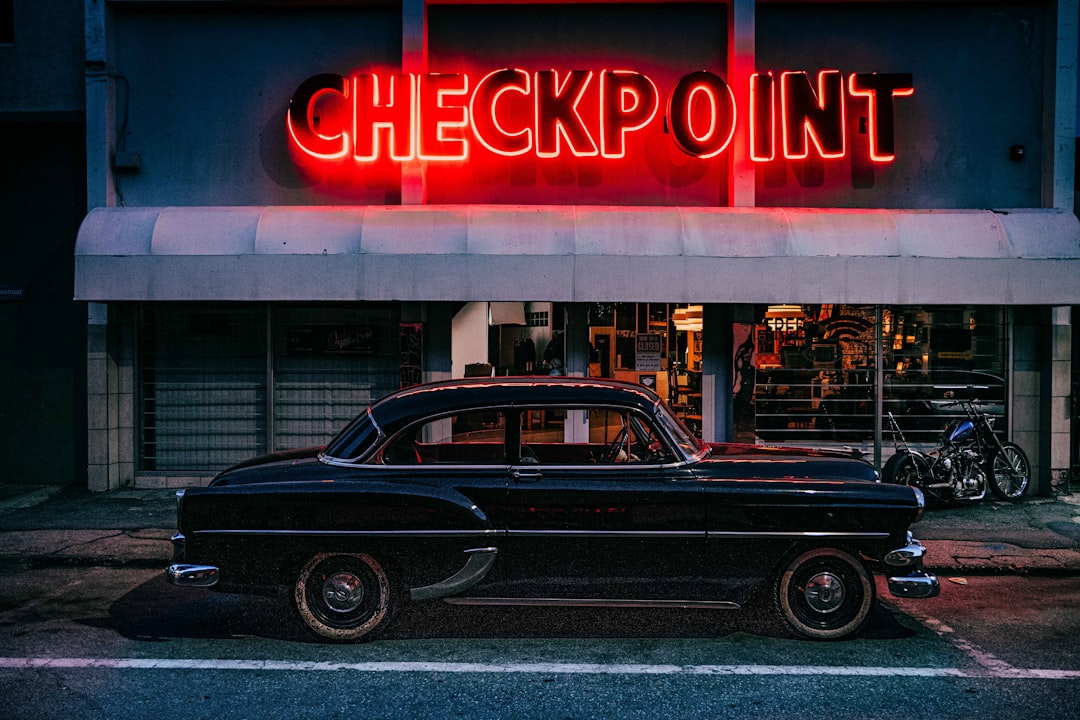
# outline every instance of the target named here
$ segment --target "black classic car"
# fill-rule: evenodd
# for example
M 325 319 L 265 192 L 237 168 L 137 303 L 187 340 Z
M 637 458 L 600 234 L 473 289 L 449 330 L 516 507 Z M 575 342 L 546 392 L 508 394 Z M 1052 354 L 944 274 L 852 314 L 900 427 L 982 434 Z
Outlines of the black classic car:
M 435 600 L 468 605 L 657 607 L 736 609 L 763 595 L 791 631 L 810 638 L 841 638 L 859 630 L 876 598 L 872 572 L 885 573 L 893 595 L 928 598 L 938 593 L 938 580 L 922 570 L 924 549 L 907 530 L 922 515 L 924 499 L 914 487 L 879 484 L 873 465 L 843 452 L 701 443 L 654 393 L 642 386 L 592 379 L 553 377 L 458 380 L 406 388 L 373 404 L 325 447 L 279 453 L 245 462 L 219 474 L 208 487 L 179 490 L 175 561 L 166 572 L 172 583 L 235 592 L 290 592 L 302 620 L 319 637 L 342 641 L 366 640 L 386 628 L 401 602 Z

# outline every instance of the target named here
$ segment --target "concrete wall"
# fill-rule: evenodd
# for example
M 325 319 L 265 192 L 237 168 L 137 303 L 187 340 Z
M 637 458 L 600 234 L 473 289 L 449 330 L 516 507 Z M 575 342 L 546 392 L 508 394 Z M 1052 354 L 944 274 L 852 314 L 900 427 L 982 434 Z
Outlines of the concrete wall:
M 0 483 L 61 484 L 85 482 L 86 449 L 85 372 L 86 305 L 73 302 L 74 237 L 85 212 L 85 142 L 83 76 L 83 0 L 15 0 L 13 5 L 14 42 L 0 47 L 0 230 L 0 375 L 3 379 L 0 404 Z
M 58 111 L 82 114 L 84 101 L 83 56 L 83 0 L 14 0 L 14 14 L 15 42 L 9 47 L 0 47 L 0 115 L 14 112 L 53 113 Z
M 1043 152 L 1054 124 L 1044 124 L 1047 57 L 1054 30 L 1054 3 L 831 3 L 757 4 L 757 67 L 764 71 L 838 69 L 844 72 L 900 72 L 912 74 L 916 92 L 895 102 L 897 162 L 870 166 L 860 161 L 866 140 L 853 116 L 850 160 L 761 163 L 757 168 L 757 203 L 772 206 L 925 208 L 1039 207 L 1042 202 Z M 357 170 L 349 184 L 298 170 L 285 139 L 285 115 L 291 95 L 302 81 L 318 73 L 349 73 L 401 67 L 401 12 L 394 6 L 239 6 L 116 3 L 112 5 L 116 116 L 127 120 L 119 139 L 126 151 L 140 154 L 140 169 L 117 176 L 117 187 L 127 205 L 397 204 L 402 196 L 400 174 L 381 176 Z M 709 5 L 558 5 L 554 7 L 439 5 L 428 8 L 428 70 L 441 72 L 570 62 L 589 69 L 628 66 L 654 75 L 663 96 L 678 75 L 704 67 L 723 74 L 727 62 L 723 10 Z M 571 158 L 542 163 L 520 159 L 474 167 L 429 165 L 426 192 L 431 202 L 518 202 L 704 205 L 725 203 L 726 162 L 700 162 L 676 151 L 657 125 L 657 138 L 638 150 L 649 157 L 591 164 Z M 1013 144 L 1026 148 L 1023 162 L 1008 159 Z

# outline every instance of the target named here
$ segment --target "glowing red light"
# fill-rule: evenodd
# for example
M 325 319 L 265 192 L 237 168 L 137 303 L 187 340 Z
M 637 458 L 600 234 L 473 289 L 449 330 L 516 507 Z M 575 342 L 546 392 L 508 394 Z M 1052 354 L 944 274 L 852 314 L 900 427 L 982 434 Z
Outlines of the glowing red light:
M 468 92 L 468 77 L 460 74 L 428 74 L 419 76 L 416 118 L 416 129 L 419 146 L 417 155 L 423 160 L 464 160 L 468 155 L 468 141 L 464 135 L 468 126 L 468 110 L 464 105 Z
M 823 70 L 819 72 L 816 91 L 806 72 L 785 72 L 781 74 L 781 114 L 783 121 L 783 141 L 785 158 L 794 159 L 806 158 L 809 154 L 809 146 L 812 142 L 822 158 L 840 158 L 846 154 L 846 139 L 843 82 L 842 76 L 838 70 Z
M 303 82 L 294 93 L 285 122 L 294 148 L 316 160 L 371 163 L 387 157 L 393 161 L 467 161 L 473 139 L 489 153 L 509 157 L 532 154 L 541 159 L 563 156 L 625 158 L 630 135 L 640 132 L 655 132 L 661 94 L 648 76 L 629 70 L 528 71 L 506 68 L 487 73 L 474 84 L 466 73 L 411 73 L 359 74 L 349 78 L 335 74 L 319 74 Z M 815 84 L 805 72 L 782 72 L 778 82 L 772 73 L 754 73 L 749 80 L 749 156 L 755 163 L 775 160 L 779 144 L 786 159 L 799 160 L 814 154 L 825 159 L 845 157 L 848 135 L 844 78 L 839 70 L 821 70 Z M 723 78 L 705 70 L 684 75 L 666 96 L 666 128 L 676 146 L 687 155 L 702 159 L 715 158 L 730 147 L 738 119 L 735 95 Z M 847 91 L 852 97 L 868 99 L 870 159 L 876 163 L 895 160 L 894 98 L 913 94 L 911 74 L 857 73 L 848 77 Z
M 895 140 L 893 102 L 893 97 L 913 95 L 914 91 L 912 76 L 908 74 L 855 73 L 849 77 L 849 91 L 852 95 L 866 97 L 869 104 L 869 118 L 870 158 L 876 162 L 892 162 L 895 158 Z
M 294 143 L 305 152 L 315 158 L 331 160 L 345 157 L 349 152 L 350 140 L 342 124 L 331 127 L 331 132 L 322 131 L 325 124 L 314 114 L 321 100 L 335 97 L 344 102 L 349 98 L 349 81 L 341 75 L 331 74 L 322 74 L 310 78 L 300 85 L 293 97 L 287 116 L 287 129 Z
M 503 108 L 512 107 L 513 97 L 508 96 L 509 92 L 520 95 L 526 100 L 531 94 L 531 76 L 525 70 L 511 69 L 501 69 L 488 74 L 477 83 L 469 104 L 469 114 L 471 118 L 473 132 L 478 141 L 491 152 L 505 156 L 523 155 L 532 149 L 532 126 L 526 123 L 516 130 L 510 129 L 499 119 Z M 507 115 L 513 115 L 512 111 L 507 111 Z
M 736 106 L 733 92 L 723 79 L 712 73 L 702 71 L 686 75 L 678 82 L 669 97 L 667 111 L 672 136 L 679 148 L 687 154 L 702 158 L 715 157 L 726 149 L 734 135 L 736 119 Z
M 600 99 L 601 155 L 606 158 L 620 158 L 625 156 L 626 136 L 645 127 L 654 120 L 659 104 L 659 96 L 655 84 L 646 76 L 634 71 L 602 71 L 600 79 Z
M 775 159 L 775 139 L 776 97 L 774 77 L 771 73 L 762 74 L 754 73 L 750 79 L 750 151 L 751 159 L 756 162 L 769 162 Z

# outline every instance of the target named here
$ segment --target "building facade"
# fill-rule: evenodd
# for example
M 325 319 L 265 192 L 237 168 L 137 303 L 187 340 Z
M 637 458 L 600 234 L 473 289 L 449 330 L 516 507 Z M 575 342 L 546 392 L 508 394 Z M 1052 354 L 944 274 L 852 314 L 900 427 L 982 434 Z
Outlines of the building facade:
M 0 349 L 0 484 L 86 484 L 86 304 L 72 301 L 75 237 L 86 212 L 86 139 L 84 81 L 84 4 L 82 0 L 57 0 L 47 3 L 1 0 L 0 5 L 0 208 L 4 220 L 0 228 Z
M 551 373 L 616 377 L 653 385 L 706 440 L 858 446 L 880 464 L 891 452 L 889 413 L 915 442 L 932 442 L 952 412 L 941 401 L 976 395 L 998 416 L 997 430 L 1026 448 L 1036 472 L 1034 492 L 1050 493 L 1075 464 L 1073 307 L 1080 304 L 1080 224 L 1073 212 L 1078 10 L 1075 0 L 1036 2 L 456 2 L 163 2 L 86 0 L 87 207 L 74 252 L 76 300 L 87 303 L 88 484 L 92 488 L 188 485 L 250 455 L 323 442 L 371 401 L 405 384 L 469 375 Z

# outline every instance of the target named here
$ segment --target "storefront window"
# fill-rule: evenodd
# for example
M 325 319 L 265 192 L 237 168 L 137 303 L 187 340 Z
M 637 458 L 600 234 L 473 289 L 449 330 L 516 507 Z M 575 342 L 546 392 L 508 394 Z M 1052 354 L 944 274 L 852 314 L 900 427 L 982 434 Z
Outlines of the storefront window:
M 313 306 L 290 306 L 272 309 L 273 363 L 273 421 L 274 449 L 279 450 L 323 444 L 357 415 L 358 411 L 399 387 L 398 312 L 396 306 L 369 304 L 360 308 L 336 308 Z
M 735 367 L 734 406 L 736 437 L 739 441 L 820 445 L 841 444 L 869 449 L 874 440 L 877 378 L 875 337 L 879 323 L 875 306 L 819 305 L 773 305 L 767 309 L 761 322 L 735 326 Z M 910 443 L 934 443 L 950 418 L 964 414 L 962 409 L 949 404 L 958 399 L 976 399 L 985 404 L 982 409 L 999 417 L 996 427 L 1004 433 L 1007 344 L 1005 313 L 1001 307 L 930 307 L 886 306 L 881 308 L 883 432 L 884 455 L 892 454 L 889 412 Z
M 267 434 L 265 317 L 263 307 L 249 306 L 229 308 L 145 305 L 141 312 L 139 381 L 140 391 L 141 468 L 146 471 L 199 471 L 220 470 L 236 462 L 265 452 Z
M 212 472 L 265 452 L 325 444 L 373 401 L 397 389 L 402 381 L 402 366 L 400 308 L 395 304 L 370 303 L 352 307 L 240 305 L 234 307 L 147 304 L 141 309 L 139 369 L 140 416 L 140 470 L 148 472 Z
M 1007 335 L 1004 309 L 997 307 L 943 307 L 921 308 L 890 306 L 883 309 L 884 411 L 892 414 L 907 441 L 915 443 L 935 443 L 950 418 L 964 415 L 962 408 L 951 405 L 956 400 L 978 400 L 981 404 L 980 409 L 996 417 L 995 428 L 1000 434 L 1005 432 L 1006 397 Z M 890 422 L 886 421 L 884 442 L 891 444 Z
M 1007 317 L 1004 307 L 964 306 L 932 307 L 823 304 L 817 305 L 780 304 L 760 307 L 756 322 L 732 324 L 732 381 L 733 441 L 750 443 L 856 447 L 870 454 L 879 438 L 886 457 L 893 452 L 890 412 L 909 443 L 935 443 L 945 425 L 964 410 L 950 403 L 960 399 L 978 399 L 982 410 L 997 416 L 996 429 L 1006 432 Z M 694 433 L 701 436 L 703 400 L 702 390 L 704 322 L 702 305 L 663 303 L 594 303 L 588 308 L 589 375 L 641 384 L 654 389 Z M 503 365 L 517 357 L 523 340 L 535 340 L 541 373 L 564 355 L 561 330 L 509 325 L 499 330 Z M 520 367 L 497 370 L 496 374 L 524 374 Z M 561 309 L 555 304 L 552 316 L 561 317 Z M 875 417 L 880 397 L 883 416 Z
M 875 351 L 874 338 L 874 307 L 776 305 L 768 307 L 763 321 L 753 328 L 756 351 L 756 379 L 754 399 L 755 431 L 757 438 L 770 443 L 794 441 L 833 442 L 871 442 L 873 432 Z

